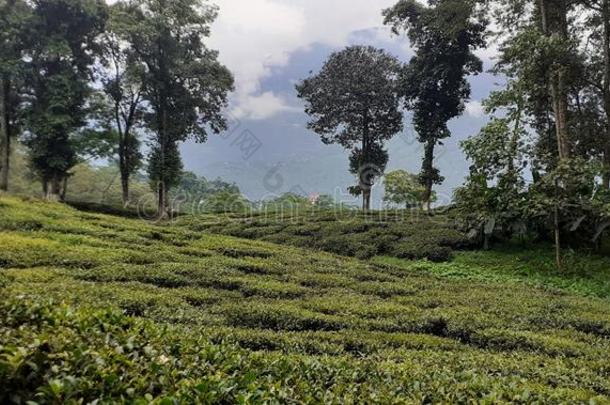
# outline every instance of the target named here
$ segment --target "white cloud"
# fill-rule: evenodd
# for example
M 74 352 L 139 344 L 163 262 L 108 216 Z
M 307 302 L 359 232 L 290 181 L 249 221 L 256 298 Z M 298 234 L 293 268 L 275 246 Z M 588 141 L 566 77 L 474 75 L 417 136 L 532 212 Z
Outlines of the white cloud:
M 485 116 L 486 114 L 483 106 L 481 102 L 479 101 L 473 100 L 475 101 L 471 101 L 466 104 L 466 114 L 474 118 L 480 118 Z
M 261 93 L 261 80 L 269 76 L 272 68 L 285 66 L 289 61 L 290 55 L 297 50 L 306 49 L 314 44 L 323 44 L 337 48 L 347 45 L 350 37 L 353 32 L 382 26 L 381 10 L 393 4 L 396 0 L 331 0 L 215 0 L 220 8 L 219 17 L 212 28 L 211 47 L 220 50 L 220 59 L 236 76 L 236 91 L 233 97 L 233 114 L 239 118 L 261 119 L 292 109 L 284 98 L 270 92 Z
M 280 112 L 293 111 L 300 111 L 302 109 L 290 106 L 282 97 L 276 95 L 272 92 L 265 92 L 261 94 L 250 94 L 246 97 L 242 97 L 239 104 L 234 107 L 232 113 L 235 117 L 240 118 L 247 117 L 251 119 L 258 120 L 269 118 Z

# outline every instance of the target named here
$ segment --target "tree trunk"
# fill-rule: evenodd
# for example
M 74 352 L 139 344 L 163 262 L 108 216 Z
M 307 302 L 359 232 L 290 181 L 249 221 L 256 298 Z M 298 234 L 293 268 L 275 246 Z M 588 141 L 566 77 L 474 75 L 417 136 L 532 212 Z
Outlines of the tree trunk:
M 603 0 L 602 7 L 603 33 L 603 44 L 604 66 L 603 89 L 604 108 L 606 117 L 606 130 L 605 139 L 604 162 L 605 168 L 603 178 L 603 183 L 606 189 L 610 189 L 610 0 Z
M 126 142 L 123 140 L 125 136 L 121 135 L 121 139 L 119 142 L 119 167 L 121 180 L 122 200 L 123 206 L 126 207 L 129 205 L 129 179 L 130 175 L 128 167 L 126 160 L 126 152 L 125 148 Z
M 554 74 L 555 78 L 552 80 L 551 89 L 556 120 L 556 129 L 558 148 L 558 155 L 560 160 L 569 159 L 571 154 L 570 148 L 568 126 L 568 104 L 565 79 L 566 73 L 565 68 L 561 67 Z
M 557 144 L 559 160 L 570 158 L 571 152 L 568 127 L 568 109 L 569 105 L 568 100 L 567 66 L 563 63 L 558 61 L 554 61 L 554 65 L 549 73 L 550 89 L 550 94 L 552 101 L 552 107 L 555 118 Z M 566 44 L 568 40 L 567 4 L 566 0 L 539 0 L 539 9 L 541 21 L 541 27 L 544 34 Z
M 571 151 L 568 128 L 568 67 L 561 60 L 555 60 L 549 74 L 549 85 L 553 111 L 555 118 L 556 136 L 558 152 L 558 162 L 562 163 L 571 157 Z M 541 27 L 544 34 L 560 43 L 566 44 L 568 40 L 568 24 L 567 15 L 568 11 L 567 0 L 539 0 Z M 561 238 L 559 201 L 556 201 L 553 214 L 553 224 L 556 260 L 558 269 L 562 270 Z M 559 200 L 559 179 L 555 180 L 556 200 Z
M 65 202 L 66 200 L 67 193 L 68 187 L 68 176 L 67 176 L 63 178 L 62 183 L 60 197 L 60 201 Z
M 371 204 L 371 196 L 372 194 L 371 187 L 366 185 L 361 185 L 362 195 L 362 211 L 366 211 L 370 210 Z
M 55 176 L 53 176 L 50 181 L 50 187 L 46 186 L 46 197 L 45 195 L 46 200 L 56 202 L 56 201 L 60 201 L 61 197 L 61 181 L 59 177 Z
M 362 149 L 362 161 L 360 162 L 359 173 L 359 185 L 361 189 L 363 198 L 363 211 L 370 211 L 370 197 L 372 184 L 369 184 L 369 180 L 367 171 L 371 168 L 368 166 L 369 162 L 368 158 L 369 152 L 369 137 L 368 116 L 366 110 L 363 114 L 363 126 Z
M 129 194 L 129 173 L 125 173 L 125 171 L 121 169 L 121 178 L 122 198 L 123 206 L 126 207 L 128 206 L 130 201 Z
M 158 184 L 158 206 L 157 215 L 158 219 L 163 219 L 166 217 L 167 213 L 167 209 L 166 202 L 167 204 L 166 191 L 166 186 L 163 180 L 161 180 Z
M 162 103 L 161 120 L 161 126 L 160 130 L 161 138 L 160 146 L 161 150 L 161 160 L 159 177 L 158 202 L 158 211 L 157 213 L 158 219 L 164 219 L 167 215 L 167 186 L 165 172 L 166 168 L 165 155 L 169 141 L 167 135 L 167 110 L 165 107 L 165 103 Z
M 436 141 L 435 140 L 431 140 L 426 143 L 425 147 L 424 156 L 422 167 L 422 172 L 425 176 L 424 181 L 425 190 L 422 197 L 422 201 L 428 212 L 430 212 L 431 208 L 431 203 L 433 183 L 432 175 L 434 168 L 433 164 L 434 162 L 434 149 Z
M 559 211 L 556 205 L 554 211 L 554 228 L 555 248 L 555 252 L 557 268 L 561 271 L 562 269 L 562 265 L 561 242 L 560 228 L 559 217 Z
M 5 78 L 0 78 L 0 191 L 8 191 L 9 180 L 10 150 L 10 132 L 9 109 L 8 99 L 10 86 L 9 81 Z

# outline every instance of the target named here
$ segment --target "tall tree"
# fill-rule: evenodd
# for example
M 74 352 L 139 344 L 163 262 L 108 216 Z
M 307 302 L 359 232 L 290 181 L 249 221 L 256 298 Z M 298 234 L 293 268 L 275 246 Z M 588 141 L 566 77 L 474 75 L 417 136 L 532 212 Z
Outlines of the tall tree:
M 568 27 L 568 16 L 569 0 L 538 0 L 538 7 L 537 11 L 540 21 L 540 29 L 550 40 L 549 47 L 553 51 L 552 62 L 548 70 L 551 97 L 555 120 L 557 143 L 559 160 L 568 159 L 571 155 L 571 150 L 568 125 L 569 95 L 569 65 L 570 45 Z
M 601 37 L 600 43 L 602 47 L 602 80 L 601 90 L 606 121 L 605 123 L 606 129 L 605 133 L 604 162 L 605 166 L 603 179 L 605 188 L 610 190 L 610 0 L 601 0 L 601 4 L 598 8 L 599 16 L 602 22 Z
M 397 59 L 382 50 L 363 46 L 353 46 L 331 55 L 319 73 L 303 81 L 296 86 L 299 97 L 306 101 L 305 111 L 311 118 L 308 127 L 321 136 L 322 141 L 326 144 L 336 143 L 353 152 L 350 161 L 351 171 L 358 175 L 358 192 L 362 193 L 364 210 L 370 209 L 371 190 L 376 178 L 383 174 L 387 160 L 387 153 L 383 148 L 383 143 L 401 131 L 403 127 L 403 117 L 400 110 L 399 79 L 401 65 Z
M 34 0 L 33 22 L 30 27 L 32 35 L 31 46 L 28 50 L 28 83 L 31 88 L 30 92 L 26 144 L 29 148 L 31 167 L 42 182 L 45 195 L 49 199 L 57 200 L 64 194 L 70 170 L 77 162 L 77 156 L 72 140 L 76 132 L 86 125 L 87 108 L 86 101 L 91 92 L 90 83 L 92 76 L 91 68 L 94 61 L 94 56 L 98 51 L 96 37 L 103 31 L 107 13 L 105 2 L 101 0 Z
M 198 142 L 205 142 L 209 132 L 218 133 L 226 129 L 227 123 L 221 112 L 227 104 L 228 93 L 233 89 L 233 78 L 230 72 L 218 62 L 218 52 L 208 49 L 203 42 L 210 33 L 210 25 L 217 16 L 217 8 L 199 0 L 138 0 L 133 2 L 134 9 L 131 15 L 127 37 L 137 59 L 143 66 L 141 79 L 144 86 L 142 96 L 152 111 L 145 115 L 145 124 L 154 134 L 149 162 L 151 178 L 158 196 L 158 215 L 163 218 L 167 213 L 169 188 L 178 183 L 182 165 L 177 144 L 190 138 Z
M 603 123 L 603 130 L 604 136 L 601 145 L 604 166 L 603 179 L 603 184 L 606 189 L 610 189 L 610 0 L 584 1 L 584 14 L 588 17 L 584 21 L 584 28 L 581 32 L 587 36 L 587 46 L 584 51 L 586 56 L 587 70 L 583 76 L 589 83 L 595 93 L 599 95 L 601 102 L 596 107 L 603 112 L 603 118 L 597 120 Z
M 136 132 L 143 126 L 143 120 L 145 109 L 142 96 L 144 88 L 142 80 L 142 66 L 139 64 L 132 45 L 129 41 L 131 15 L 135 10 L 129 3 L 119 2 L 110 6 L 110 16 L 107 27 L 101 38 L 101 44 L 103 48 L 103 60 L 104 68 L 101 74 L 104 98 L 100 109 L 100 117 L 103 125 L 108 130 L 116 133 L 116 151 L 121 181 L 122 197 L 123 205 L 128 205 L 130 199 L 129 190 L 130 177 L 140 167 L 143 155 L 140 150 L 141 142 Z
M 391 26 L 396 34 L 405 30 L 416 52 L 405 70 L 403 92 L 406 97 L 407 108 L 414 111 L 414 126 L 418 133 L 420 142 L 424 144 L 424 154 L 420 179 L 425 188 L 424 201 L 429 211 L 433 186 L 442 182 L 443 178 L 434 166 L 435 147 L 444 139 L 451 135 L 447 125 L 450 120 L 462 114 L 471 91 L 467 76 L 482 72 L 482 63 L 472 51 L 484 45 L 485 23 L 475 19 L 475 2 L 459 0 L 434 0 L 427 6 L 415 0 L 401 0 L 393 7 L 384 11 L 385 23 Z
M 7 191 L 9 186 L 9 179 L 11 144 L 11 140 L 16 137 L 19 131 L 19 122 L 18 111 L 21 103 L 23 79 L 23 66 L 22 55 L 25 45 L 24 39 L 31 11 L 29 6 L 24 0 L 0 0 L 0 191 Z
M 607 70 L 605 45 L 610 42 L 604 23 L 604 0 L 565 1 L 561 0 L 498 0 L 495 16 L 499 27 L 500 51 L 495 70 L 507 80 L 506 88 L 493 93 L 486 103 L 490 113 L 499 113 L 480 134 L 462 145 L 473 164 L 467 185 L 458 192 L 462 212 L 485 219 L 505 232 L 514 227 L 531 231 L 544 238 L 553 235 L 558 267 L 562 264 L 561 245 L 582 237 L 589 242 L 598 240 L 608 222 L 604 213 L 609 194 L 599 189 L 596 179 L 604 177 L 604 183 L 610 182 L 610 151 L 608 139 L 608 119 L 604 106 Z M 602 172 L 599 162 L 606 162 Z M 531 176 L 523 174 L 529 167 Z M 493 226 L 485 227 L 492 232 Z

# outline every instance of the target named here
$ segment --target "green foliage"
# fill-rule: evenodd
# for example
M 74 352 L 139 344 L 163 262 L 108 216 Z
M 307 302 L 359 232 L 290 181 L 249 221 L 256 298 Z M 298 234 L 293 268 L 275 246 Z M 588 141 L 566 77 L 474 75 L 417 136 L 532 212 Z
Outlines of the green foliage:
M 163 184 L 162 190 L 168 190 L 177 186 L 182 176 L 183 169 L 183 165 L 177 143 L 172 143 L 163 147 L 158 146 L 154 146 L 149 153 L 147 169 L 151 190 L 157 190 Z
M 350 158 L 350 171 L 357 176 L 358 184 L 352 191 L 359 190 L 363 197 L 364 209 L 370 209 L 370 189 L 385 169 L 388 159 L 387 151 L 383 150 L 383 143 L 391 138 L 402 130 L 402 114 L 399 108 L 398 81 L 400 64 L 398 60 L 384 51 L 372 47 L 352 46 L 342 51 L 333 53 L 328 59 L 319 73 L 303 81 L 296 86 L 299 98 L 304 99 L 306 104 L 305 111 L 311 118 L 308 127 L 317 133 L 325 144 L 336 143 L 353 152 Z
M 290 216 L 294 215 L 300 212 L 307 212 L 313 208 L 309 199 L 304 196 L 289 192 L 267 201 L 263 201 L 261 204 L 261 211 L 268 213 L 285 213 Z
M 529 252 L 531 258 L 471 253 L 458 254 L 457 265 L 428 263 L 370 263 L 283 246 L 206 234 L 180 223 L 164 226 L 97 214 L 79 212 L 61 205 L 3 197 L 0 201 L 0 264 L 0 387 L 0 402 L 155 402 L 233 402 L 382 403 L 427 402 L 607 402 L 610 391 L 607 365 L 610 325 L 607 300 L 588 298 L 567 291 L 586 292 L 565 284 L 526 286 L 524 268 L 529 265 L 533 277 L 541 252 Z M 463 277 L 446 277 L 437 270 L 461 272 Z M 589 270 L 609 268 L 603 260 Z M 608 278 L 596 272 L 600 287 Z M 426 227 L 420 225 L 410 227 L 417 233 Z M 501 278 L 512 271 L 511 282 Z M 217 222 L 231 220 L 218 215 Z M 324 224 L 311 223 L 312 230 Z M 354 227 L 344 226 L 346 234 Z
M 228 190 L 226 191 L 220 191 L 212 194 L 200 203 L 199 211 L 203 212 L 220 213 L 243 213 L 247 211 L 250 205 L 248 201 L 237 191 Z
M 180 192 L 188 194 L 191 198 L 204 199 L 214 194 L 222 192 L 226 192 L 239 193 L 239 189 L 236 184 L 228 183 L 219 178 L 211 181 L 194 173 L 186 171 L 182 173 L 178 187 Z
M 425 186 L 424 201 L 429 205 L 432 194 L 432 185 L 441 183 L 443 179 L 438 169 L 434 167 L 434 147 L 451 135 L 447 125 L 450 120 L 462 114 L 464 110 L 464 103 L 470 96 L 471 89 L 467 79 L 468 75 L 476 74 L 482 72 L 482 62 L 472 51 L 484 45 L 485 22 L 475 20 L 475 2 L 456 0 L 446 0 L 436 1 L 427 6 L 415 0 L 401 0 L 394 6 L 384 11 L 385 23 L 393 28 L 396 33 L 405 30 L 416 53 L 405 69 L 402 79 L 402 93 L 406 100 L 406 106 L 414 112 L 413 122 L 420 142 L 425 144 L 425 149 L 420 177 L 421 184 Z
M 36 2 L 30 27 L 29 44 L 27 52 L 29 77 L 27 82 L 32 96 L 28 104 L 27 123 L 29 135 L 26 139 L 32 168 L 45 187 L 50 186 L 49 195 L 54 198 L 58 198 L 62 192 L 62 184 L 69 176 L 70 170 L 78 162 L 73 138 L 78 135 L 78 130 L 84 127 L 87 113 L 86 100 L 90 93 L 89 80 L 97 46 L 94 39 L 104 28 L 107 13 L 105 4 L 95 0 L 45 0 Z
M 114 135 L 110 157 L 117 158 L 121 175 L 123 205 L 128 204 L 130 199 L 129 184 L 129 179 L 141 167 L 143 155 L 140 150 L 141 144 L 138 133 L 142 128 L 145 110 L 142 101 L 143 86 L 142 77 L 142 67 L 138 62 L 132 45 L 129 41 L 130 26 L 128 16 L 132 10 L 130 5 L 123 2 L 117 2 L 110 6 L 110 14 L 106 31 L 101 35 L 100 43 L 103 50 L 101 61 L 104 67 L 101 71 L 99 79 L 103 86 L 103 90 L 98 93 L 97 125 L 102 128 L 104 132 Z
M 161 0 L 139 0 L 130 5 L 121 26 L 128 28 L 125 34 L 140 69 L 143 90 L 142 97 L 150 106 L 152 113 L 144 115 L 146 127 L 155 135 L 150 157 L 151 167 L 149 171 L 152 183 L 159 196 L 159 216 L 165 215 L 168 190 L 180 180 L 178 175 L 182 165 L 178 151 L 178 143 L 190 138 L 204 143 L 209 132 L 218 133 L 226 129 L 226 121 L 221 112 L 227 104 L 227 97 L 233 86 L 233 76 L 218 60 L 218 52 L 208 49 L 203 42 L 210 34 L 210 26 L 216 17 L 217 11 L 215 7 L 197 0 L 180 0 L 169 2 Z
M 27 43 L 26 34 L 31 12 L 30 6 L 24 0 L 16 0 L 12 1 L 4 1 L 0 3 L 0 66 L 0 191 L 9 191 L 11 143 L 19 134 L 24 121 L 21 112 L 25 99 L 24 95 L 26 70 L 24 61 L 22 57 Z
M 493 94 L 487 103 L 490 109 L 503 108 L 504 118 L 495 118 L 477 135 L 462 143 L 462 147 L 472 163 L 466 184 L 455 192 L 457 211 L 467 222 L 467 227 L 477 233 L 485 233 L 486 239 L 493 235 L 505 237 L 535 235 L 541 238 L 549 238 L 555 226 L 555 216 L 566 243 L 570 242 L 576 246 L 595 247 L 603 235 L 609 198 L 607 191 L 598 184 L 598 179 L 603 177 L 603 169 L 599 162 L 578 157 L 563 160 L 559 163 L 547 160 L 542 165 L 547 166 L 546 173 L 537 172 L 537 150 L 530 147 L 525 126 L 527 119 L 523 89 L 515 81 L 508 90 Z M 532 182 L 527 182 L 525 171 L 529 166 L 535 175 Z
M 541 245 L 525 248 L 523 244 L 514 243 L 497 246 L 493 251 L 461 251 L 456 253 L 454 259 L 449 263 L 432 263 L 428 261 L 408 261 L 387 256 L 373 259 L 375 263 L 401 267 L 410 271 L 421 271 L 449 279 L 468 280 L 475 282 L 491 282 L 499 284 L 512 283 L 523 283 L 543 289 L 559 289 L 586 296 L 610 299 L 610 262 L 607 257 L 594 255 L 583 252 L 572 251 L 565 253 L 563 270 L 558 272 L 551 246 Z
M 420 183 L 418 177 L 403 170 L 396 170 L 385 175 L 384 180 L 385 191 L 384 202 L 403 206 L 408 209 L 415 207 L 421 207 L 424 201 L 425 189 Z M 433 195 L 432 200 L 437 199 Z
M 440 216 L 428 217 L 399 211 L 395 212 L 390 211 L 367 215 L 357 213 L 353 211 L 337 209 L 329 211 L 320 211 L 310 204 L 303 206 L 284 199 L 284 205 L 273 210 L 264 210 L 241 217 L 235 217 L 230 221 L 219 222 L 216 218 L 198 217 L 185 217 L 179 221 L 192 230 L 202 230 L 234 236 L 316 249 L 343 255 L 366 259 L 379 254 L 388 254 L 403 258 L 414 259 L 427 258 L 434 261 L 445 261 L 451 258 L 453 248 L 463 248 L 470 245 L 464 234 L 454 228 L 446 217 Z

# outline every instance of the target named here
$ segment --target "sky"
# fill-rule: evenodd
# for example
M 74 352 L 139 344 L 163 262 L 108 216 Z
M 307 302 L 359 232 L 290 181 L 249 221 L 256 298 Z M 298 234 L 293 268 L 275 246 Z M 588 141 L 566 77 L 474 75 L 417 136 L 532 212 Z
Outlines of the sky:
M 220 13 L 212 28 L 212 34 L 206 45 L 220 52 L 219 60 L 233 72 L 236 82 L 226 114 L 231 127 L 225 134 L 211 136 L 205 144 L 186 143 L 182 146 L 185 168 L 207 178 L 221 177 L 225 180 L 237 183 L 245 196 L 252 200 L 271 198 L 286 192 L 331 194 L 340 200 L 348 201 L 347 188 L 356 182 L 348 172 L 348 152 L 337 146 L 323 145 L 318 136 L 306 128 L 307 119 L 302 103 L 296 96 L 294 86 L 299 81 L 320 69 L 329 54 L 350 45 L 371 45 L 384 49 L 406 63 L 413 54 L 406 37 L 393 35 L 382 23 L 381 11 L 393 4 L 396 0 L 215 0 Z M 447 181 L 437 189 L 441 201 L 448 201 L 454 188 L 461 184 L 469 166 L 459 148 L 459 141 L 477 133 L 487 120 L 480 103 L 496 85 L 497 79 L 486 73 L 471 79 L 473 93 L 464 116 L 451 122 L 453 137 L 438 149 L 438 165 Z M 416 173 L 420 166 L 422 149 L 416 138 L 406 111 L 405 130 L 388 144 L 390 155 L 389 170 L 402 168 Z M 493 50 L 479 52 L 487 68 L 492 66 Z M 373 199 L 379 203 L 382 196 L 382 187 L 376 187 Z

